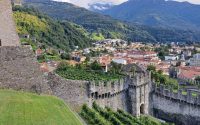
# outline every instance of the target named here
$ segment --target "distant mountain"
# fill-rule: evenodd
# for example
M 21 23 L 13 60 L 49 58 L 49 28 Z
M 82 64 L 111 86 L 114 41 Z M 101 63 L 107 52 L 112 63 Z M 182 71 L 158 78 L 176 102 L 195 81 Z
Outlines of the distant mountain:
M 114 6 L 112 3 L 97 3 L 93 4 L 90 4 L 89 7 L 90 7 L 89 10 L 96 12 L 97 12 L 109 9 Z
M 130 25 L 120 21 L 114 19 L 109 16 L 107 16 L 90 11 L 84 8 L 79 7 L 72 4 L 68 3 L 57 2 L 49 0 L 24 0 L 24 4 L 25 6 L 34 7 L 47 14 L 55 19 L 57 19 L 61 21 L 65 21 L 65 20 L 74 22 L 75 23 L 83 26 L 87 31 L 91 33 L 91 37 L 97 40 L 103 39 L 106 38 L 119 38 L 134 41 L 149 41 L 156 42 L 156 39 L 152 36 L 146 31 L 144 30 L 140 30 L 140 28 L 139 27 L 134 25 Z
M 106 38 L 119 38 L 130 41 L 152 42 L 179 42 L 196 41 L 200 41 L 200 32 L 196 32 L 191 30 L 178 30 L 171 28 L 150 27 L 141 25 L 137 25 L 133 23 L 129 23 L 120 21 L 114 19 L 109 16 L 107 16 L 84 9 L 69 3 L 65 3 L 57 2 L 49 0 L 24 0 L 24 4 L 25 6 L 34 7 L 38 9 L 42 12 L 60 21 L 70 21 L 82 26 L 84 28 L 90 33 L 90 37 L 93 39 L 98 40 Z
M 129 1 L 113 7 L 109 9 L 105 10 L 102 11 L 103 14 L 106 14 L 118 19 L 122 20 L 150 26 L 169 27 L 173 27 L 183 29 L 196 29 L 196 30 L 200 29 L 200 5 L 196 5 L 185 2 L 168 1 L 162 0 L 129 0 Z

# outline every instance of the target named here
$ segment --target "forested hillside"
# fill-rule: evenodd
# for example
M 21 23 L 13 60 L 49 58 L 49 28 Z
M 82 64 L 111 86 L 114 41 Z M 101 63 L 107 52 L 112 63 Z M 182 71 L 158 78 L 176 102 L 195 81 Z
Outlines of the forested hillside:
M 116 20 L 108 16 L 89 11 L 89 10 L 82 8 L 76 6 L 68 3 L 54 2 L 56 1 L 46 0 L 24 0 L 24 5 L 31 6 L 33 6 L 38 9 L 52 17 L 61 21 L 65 21 L 68 20 L 83 26 L 90 34 L 90 37 L 97 40 L 99 39 L 108 38 L 119 38 L 132 41 L 154 42 L 175 42 L 196 41 L 200 41 L 200 32 L 197 32 L 185 30 L 178 30 L 171 28 L 165 29 L 167 28 L 154 27 L 150 27 L 141 25 L 137 25 L 133 23 L 121 22 L 123 21 Z
M 45 45 L 52 47 L 61 49 L 66 51 L 70 51 L 72 48 L 73 50 L 75 46 L 80 46 L 78 47 L 83 48 L 89 46 L 92 40 L 89 38 L 87 32 L 80 26 L 75 24 L 68 21 L 61 22 L 59 21 L 54 20 L 47 16 L 32 8 L 26 8 L 16 7 L 12 9 L 14 10 L 14 15 L 16 22 L 17 26 L 17 30 L 20 35 L 28 34 L 32 37 L 36 38 L 39 43 Z
M 115 20 L 108 16 L 106 16 L 89 11 L 83 8 L 78 7 L 68 3 L 63 3 L 46 0 L 41 1 L 39 0 L 25 0 L 25 5 L 32 6 L 33 6 L 38 9 L 47 14 L 55 19 L 58 19 L 62 21 L 65 20 L 71 21 L 78 24 L 83 26 L 87 31 L 91 33 L 90 35 L 91 37 L 96 39 L 109 38 L 121 38 L 123 39 L 139 41 L 139 40 L 146 41 L 156 41 L 149 33 L 143 30 L 141 30 L 136 26 L 128 26 L 130 25 L 124 23 L 117 20 Z

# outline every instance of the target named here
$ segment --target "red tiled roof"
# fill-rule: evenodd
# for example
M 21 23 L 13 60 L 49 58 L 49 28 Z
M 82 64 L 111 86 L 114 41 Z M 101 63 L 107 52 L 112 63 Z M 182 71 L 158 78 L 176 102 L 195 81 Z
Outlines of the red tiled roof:
M 147 55 L 158 54 L 156 52 L 150 51 L 129 51 L 128 54 L 132 54 L 143 55 Z
M 180 78 L 193 79 L 198 76 L 200 76 L 200 67 L 178 67 L 180 68 L 180 72 L 182 72 L 177 76 Z
M 99 63 L 103 65 L 106 65 L 111 63 L 111 57 L 109 56 L 103 56 L 99 58 Z
M 37 55 L 39 55 L 43 53 L 43 50 L 41 49 L 37 49 L 36 52 Z

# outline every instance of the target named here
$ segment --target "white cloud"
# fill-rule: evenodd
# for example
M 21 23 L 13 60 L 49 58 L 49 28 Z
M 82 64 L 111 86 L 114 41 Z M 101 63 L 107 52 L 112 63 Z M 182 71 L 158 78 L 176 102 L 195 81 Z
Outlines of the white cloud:
M 175 0 L 178 1 L 182 2 L 187 1 L 194 4 L 200 4 L 200 0 Z
M 127 1 L 129 0 L 53 0 L 55 1 L 66 2 L 74 4 L 78 6 L 84 7 L 87 8 L 89 7 L 89 4 L 100 3 L 111 3 L 115 5 L 121 4 L 122 3 Z M 184 2 L 182 1 L 187 1 L 191 3 L 198 4 L 200 4 L 200 0 L 176 0 L 174 1 Z
M 129 0 L 55 0 L 53 1 L 67 2 L 74 4 L 78 6 L 79 6 L 87 8 L 89 7 L 89 4 L 100 3 L 111 3 L 115 5 L 116 5 L 120 4 Z

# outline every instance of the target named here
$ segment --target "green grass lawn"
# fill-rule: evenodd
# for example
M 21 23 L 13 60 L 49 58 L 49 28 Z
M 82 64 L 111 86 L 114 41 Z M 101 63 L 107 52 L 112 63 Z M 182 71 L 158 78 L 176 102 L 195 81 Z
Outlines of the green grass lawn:
M 41 96 L 34 94 L 19 92 L 14 91 L 10 90 L 0 90 L 0 125 L 80 125 L 82 124 L 80 120 L 69 108 L 64 102 L 57 98 L 52 96 Z

